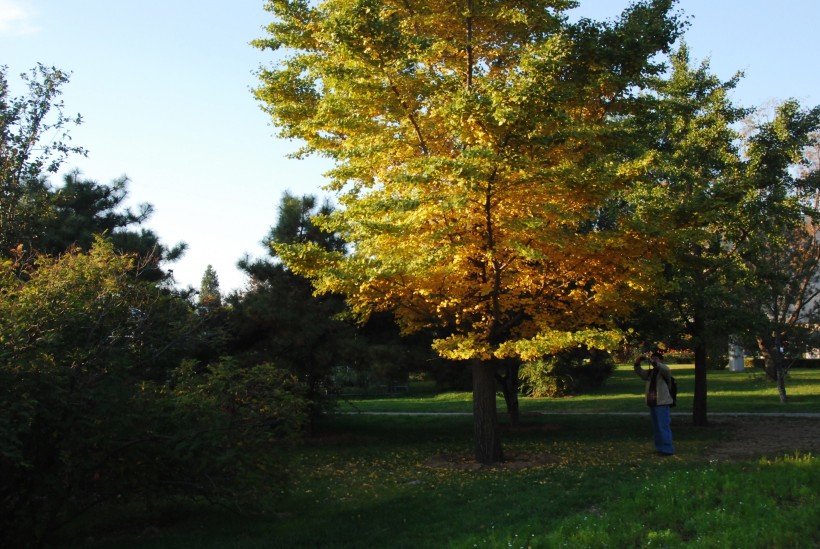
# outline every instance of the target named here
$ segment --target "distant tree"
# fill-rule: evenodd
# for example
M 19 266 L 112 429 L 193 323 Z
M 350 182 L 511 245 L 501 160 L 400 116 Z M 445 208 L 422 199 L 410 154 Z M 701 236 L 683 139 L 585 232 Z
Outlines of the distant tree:
M 65 115 L 63 103 L 59 99 L 63 87 L 69 80 L 68 73 L 39 64 L 27 74 L 22 74 L 21 78 L 28 88 L 27 94 L 19 97 L 11 97 L 6 66 L 0 66 L 0 255 L 8 257 L 10 251 L 20 246 L 29 251 L 39 247 L 38 239 L 42 236 L 42 222 L 50 216 L 46 176 L 55 173 L 70 154 L 86 154 L 84 149 L 70 144 L 67 127 L 81 123 L 81 116 L 71 117 Z
M 229 345 L 228 323 L 230 312 L 224 305 L 217 274 L 211 265 L 208 265 L 202 277 L 199 291 L 197 295 L 197 304 L 196 311 L 199 323 L 194 353 L 192 355 L 201 365 L 214 364 L 227 354 Z
M 334 209 L 327 199 L 323 204 L 317 206 L 317 197 L 310 195 L 297 197 L 286 191 L 282 195 L 279 207 L 277 224 L 273 226 L 263 242 L 271 254 L 276 254 L 272 248 L 273 243 L 286 244 L 311 242 L 328 251 L 336 251 L 341 252 L 345 250 L 345 242 L 338 234 L 320 229 L 313 220 L 313 216 L 322 216 L 329 215 Z
M 222 298 L 217 273 L 210 264 L 206 268 L 201 281 L 198 297 L 198 302 L 201 307 L 210 308 L 217 308 L 222 306 Z
M 749 281 L 753 284 L 747 311 L 757 319 L 754 331 L 754 340 L 758 351 L 763 355 L 767 375 L 778 384 L 778 391 L 781 402 L 786 402 L 785 375 L 788 369 L 788 358 L 797 358 L 803 353 L 818 347 L 817 334 L 814 327 L 820 324 L 820 308 L 817 303 L 820 291 L 820 232 L 815 222 L 807 220 L 805 224 L 785 231 L 779 238 L 767 238 L 758 249 L 762 261 L 749 262 L 749 266 L 753 278 Z

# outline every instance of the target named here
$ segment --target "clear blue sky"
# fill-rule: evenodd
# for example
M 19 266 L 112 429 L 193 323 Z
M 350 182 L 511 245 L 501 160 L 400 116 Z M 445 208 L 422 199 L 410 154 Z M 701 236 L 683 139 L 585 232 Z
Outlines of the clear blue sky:
M 171 266 L 180 285 L 198 286 L 207 264 L 214 265 L 224 292 L 244 286 L 245 280 L 234 264 L 245 252 L 258 258 L 266 253 L 259 243 L 275 220 L 279 199 L 285 189 L 297 194 L 320 193 L 325 165 L 317 160 L 295 161 L 284 157 L 297 145 L 275 139 L 276 132 L 249 92 L 256 84 L 254 71 L 270 59 L 247 44 L 264 33 L 262 28 L 270 19 L 261 0 L 0 0 L 0 64 L 7 65 L 10 76 L 28 71 L 38 62 L 73 72 L 63 96 L 67 112 L 83 114 L 84 124 L 72 131 L 73 143 L 89 150 L 88 158 L 70 158 L 65 168 L 79 168 L 84 176 L 104 184 L 124 174 L 130 178 L 131 203 L 153 203 L 156 212 L 147 224 L 168 244 L 184 241 L 190 246 L 185 258 Z M 710 57 L 712 70 L 724 81 L 741 69 L 746 74 L 733 97 L 739 105 L 754 106 L 793 97 L 810 107 L 820 103 L 820 0 L 680 0 L 679 6 L 692 22 L 686 36 L 694 61 Z M 628 0 L 581 0 L 580 14 L 596 19 L 613 18 L 628 5 Z M 24 89 L 13 86 L 12 95 L 23 95 Z

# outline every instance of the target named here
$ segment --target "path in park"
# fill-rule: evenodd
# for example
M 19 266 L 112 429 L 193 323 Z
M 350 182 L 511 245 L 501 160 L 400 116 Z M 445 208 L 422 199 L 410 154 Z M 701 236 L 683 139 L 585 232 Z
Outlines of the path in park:
M 820 419 L 820 413 L 795 413 L 779 412 L 765 413 L 743 412 L 729 412 L 723 413 L 720 412 L 716 413 L 710 413 L 708 417 L 749 417 L 772 418 L 787 418 Z M 399 416 L 471 416 L 472 412 L 396 412 L 384 411 L 380 412 L 366 411 L 341 412 L 346 415 L 384 415 L 388 416 L 392 415 Z M 536 411 L 528 413 L 547 415 L 598 415 L 621 416 L 645 416 L 647 412 L 541 412 Z M 690 412 L 673 412 L 672 416 L 691 416 Z

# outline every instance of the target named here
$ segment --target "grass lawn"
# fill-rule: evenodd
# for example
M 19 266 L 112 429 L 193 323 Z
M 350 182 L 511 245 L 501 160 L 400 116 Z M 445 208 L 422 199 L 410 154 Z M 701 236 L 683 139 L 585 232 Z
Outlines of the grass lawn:
M 280 497 L 274 512 L 241 515 L 195 503 L 165 503 L 151 507 L 108 508 L 67 533 L 66 546 L 113 548 L 186 548 L 500 547 L 820 547 L 820 458 L 795 452 L 737 461 L 711 459 L 710 450 L 726 433 L 719 427 L 695 428 L 690 425 L 692 368 L 675 367 L 681 393 L 673 428 L 678 455 L 660 459 L 652 453 L 651 434 L 641 397 L 642 384 L 627 367 L 619 369 L 604 389 L 590 396 L 553 400 L 521 400 L 526 424 L 522 429 L 510 430 L 502 417 L 504 452 L 509 456 L 545 456 L 551 459 L 530 467 L 475 468 L 457 459 L 470 454 L 472 442 L 471 417 L 462 415 L 421 416 L 337 414 L 319 423 L 315 437 L 291 453 L 290 490 Z M 820 412 L 820 370 L 793 371 L 787 387 L 794 400 L 781 406 L 774 386 L 757 374 L 710 372 L 710 412 Z M 342 405 L 342 411 L 470 411 L 469 395 L 458 393 L 436 396 L 413 393 L 400 398 L 355 400 Z M 638 415 L 613 415 L 606 412 L 642 412 Z M 568 414 L 563 412 L 602 412 L 598 415 Z
M 748 370 L 742 373 L 733 373 L 726 370 L 708 372 L 708 412 L 713 413 L 820 413 L 820 370 L 790 370 L 786 386 L 790 401 L 785 406 L 779 402 L 776 386 L 759 370 Z M 596 392 L 576 397 L 553 399 L 522 398 L 520 404 L 522 412 L 581 412 L 604 413 L 642 412 L 643 383 L 634 373 L 631 366 L 620 365 L 605 386 Z M 472 412 L 471 392 L 449 392 L 436 395 L 426 390 L 413 391 L 411 386 L 411 393 L 400 396 L 358 398 L 340 401 L 339 410 L 343 412 Z M 679 385 L 678 404 L 674 413 L 691 413 L 694 382 L 694 367 L 690 365 L 670 365 Z M 498 404 L 500 410 L 504 409 L 503 399 L 499 397 Z

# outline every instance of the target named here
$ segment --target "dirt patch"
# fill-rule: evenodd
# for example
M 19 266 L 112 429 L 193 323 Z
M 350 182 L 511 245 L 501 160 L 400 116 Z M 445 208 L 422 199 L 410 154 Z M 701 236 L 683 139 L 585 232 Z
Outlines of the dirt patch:
M 774 457 L 788 453 L 820 453 L 820 419 L 798 418 L 732 417 L 734 418 L 721 418 L 712 422 L 721 432 L 721 437 L 718 443 L 712 446 L 707 458 L 711 460 L 728 461 L 746 459 L 756 457 Z
M 711 420 L 711 427 L 719 431 L 719 439 L 702 458 L 712 461 L 735 461 L 761 457 L 778 457 L 785 454 L 804 453 L 820 454 L 820 419 L 805 418 L 735 417 L 723 417 Z M 423 465 L 433 468 L 455 470 L 518 470 L 537 467 L 553 466 L 562 463 L 562 459 L 554 454 L 505 453 L 505 462 L 491 465 L 483 465 L 476 462 L 470 454 L 442 454 L 434 456 L 426 461 Z M 523 425 L 515 431 L 541 431 L 546 432 L 558 430 L 556 425 Z

